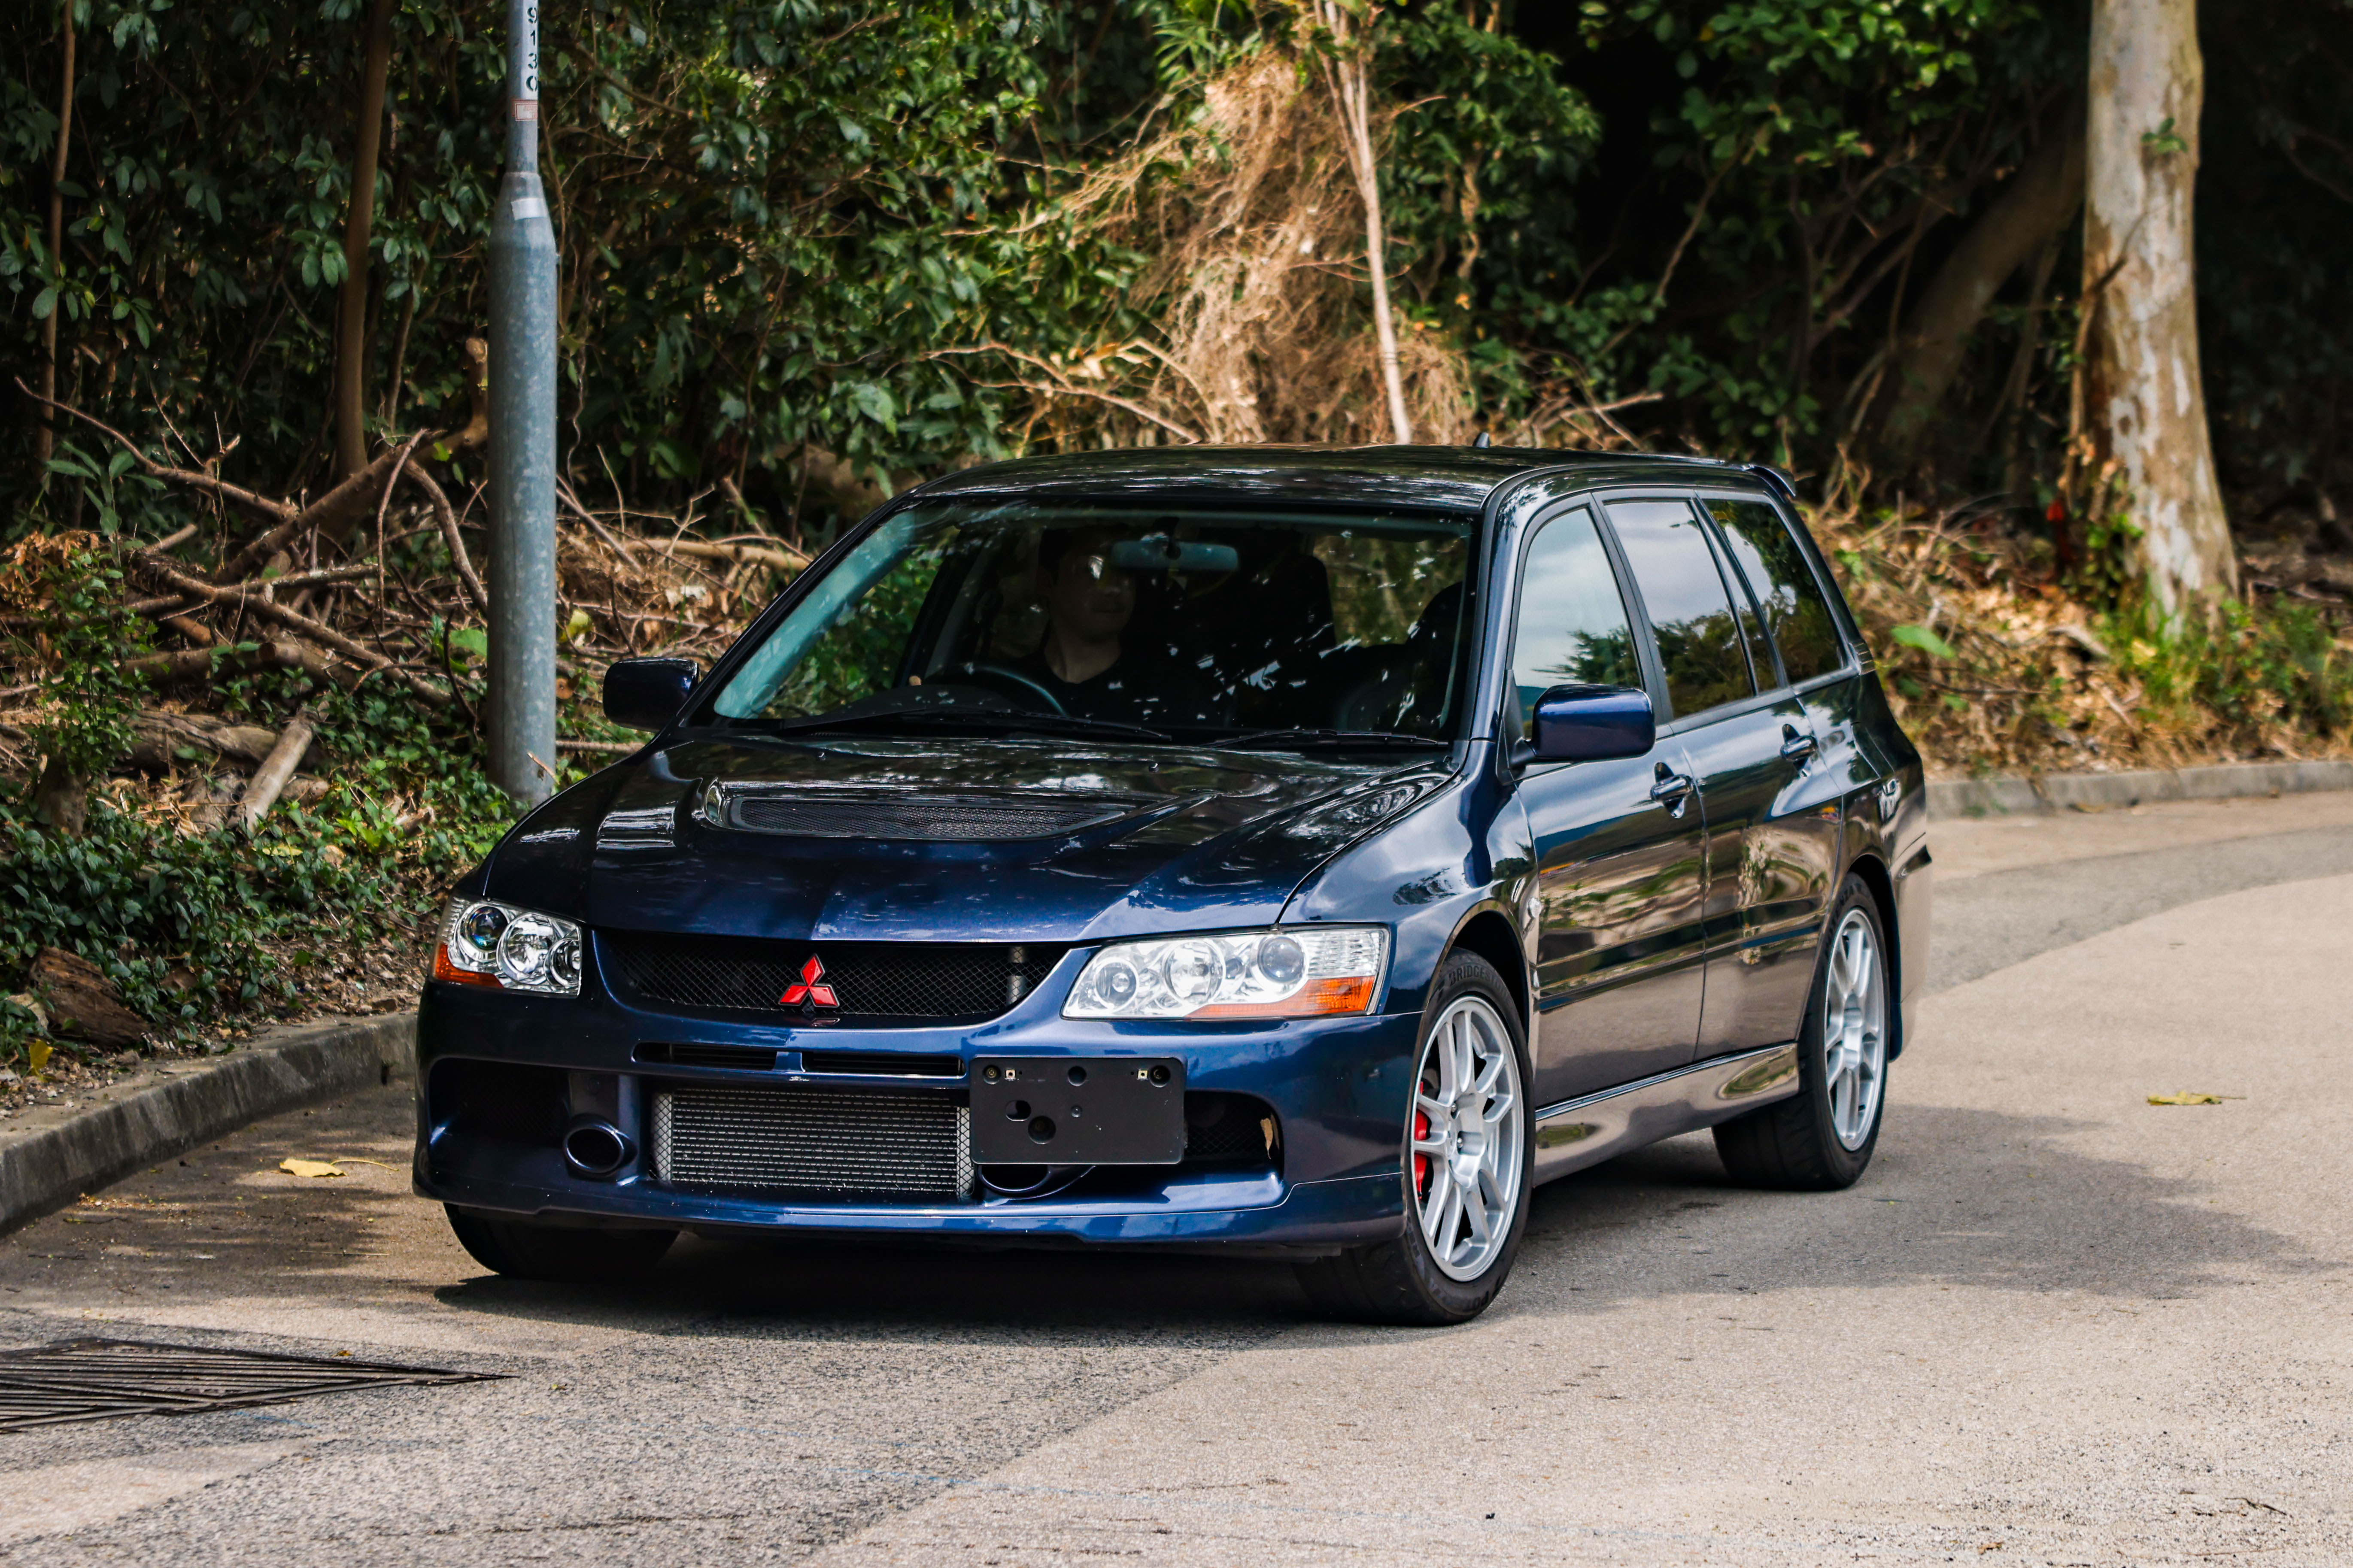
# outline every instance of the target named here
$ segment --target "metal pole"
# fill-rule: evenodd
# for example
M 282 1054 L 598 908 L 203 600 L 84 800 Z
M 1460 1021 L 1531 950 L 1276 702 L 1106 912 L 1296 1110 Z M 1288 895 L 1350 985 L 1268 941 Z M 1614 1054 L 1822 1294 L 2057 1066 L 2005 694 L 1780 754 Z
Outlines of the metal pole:
M 539 0 L 510 0 L 509 154 L 491 226 L 489 659 L 487 724 L 492 780 L 522 805 L 547 799 L 554 786 L 556 599 L 555 568 L 556 259 L 554 237 L 538 169 Z

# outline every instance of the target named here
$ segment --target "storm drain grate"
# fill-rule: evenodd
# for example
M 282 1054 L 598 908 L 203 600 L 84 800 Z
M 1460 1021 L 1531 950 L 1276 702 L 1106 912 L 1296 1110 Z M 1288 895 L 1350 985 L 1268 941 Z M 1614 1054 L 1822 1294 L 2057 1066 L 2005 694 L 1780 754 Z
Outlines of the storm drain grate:
M 505 1374 L 463 1373 L 337 1359 L 322 1359 L 103 1339 L 80 1339 L 27 1350 L 0 1352 L 0 1431 L 148 1414 L 185 1414 L 284 1402 L 333 1392 L 396 1385 L 436 1385 L 501 1379 Z

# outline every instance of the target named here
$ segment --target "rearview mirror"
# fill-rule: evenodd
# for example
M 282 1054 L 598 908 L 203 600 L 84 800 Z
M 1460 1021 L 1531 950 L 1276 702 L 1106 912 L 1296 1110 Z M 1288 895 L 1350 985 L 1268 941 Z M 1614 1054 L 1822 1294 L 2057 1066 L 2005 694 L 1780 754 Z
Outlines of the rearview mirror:
M 1535 704 L 1534 761 L 1593 761 L 1641 756 L 1651 749 L 1656 738 L 1654 711 L 1648 692 L 1633 688 L 1591 685 L 1563 685 L 1547 689 Z
M 1164 534 L 1115 542 L 1111 548 L 1111 564 L 1130 571 L 1172 570 L 1190 574 L 1229 574 L 1239 569 L 1239 552 L 1233 546 L 1194 541 L 1176 541 Z
M 687 658 L 624 658 L 607 668 L 602 689 L 602 704 L 607 718 L 617 725 L 655 731 L 666 726 L 682 708 L 699 682 L 700 665 Z

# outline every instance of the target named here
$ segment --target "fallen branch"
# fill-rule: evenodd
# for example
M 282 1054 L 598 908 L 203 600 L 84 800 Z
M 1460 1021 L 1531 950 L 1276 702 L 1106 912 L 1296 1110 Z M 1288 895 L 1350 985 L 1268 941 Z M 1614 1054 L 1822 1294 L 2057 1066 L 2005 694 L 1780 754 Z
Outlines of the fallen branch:
M 724 561 L 739 564 L 759 564 L 791 574 L 807 566 L 810 557 L 778 542 L 764 545 L 739 543 L 718 543 L 697 541 L 646 541 L 647 547 L 664 553 L 700 559 Z
M 339 542 L 375 510 L 377 498 L 386 491 L 417 437 L 408 443 L 386 450 L 363 469 L 340 483 L 318 500 L 239 547 L 212 576 L 214 583 L 224 584 L 237 583 L 262 567 L 281 549 L 308 531 L 317 530 L 322 537 Z
M 477 609 L 487 616 L 490 606 L 487 593 L 470 561 L 462 540 L 457 517 L 444 491 L 422 468 L 408 470 L 407 477 L 426 491 L 437 513 L 445 541 L 450 552 L 462 585 Z
M 585 522 L 599 540 L 617 553 L 626 564 L 634 567 L 638 562 L 629 545 L 607 529 L 604 524 L 582 505 L 568 485 L 559 479 L 556 491 L 559 499 L 579 518 Z
M 312 740 L 312 728 L 300 710 L 289 721 L 246 788 L 234 817 L 237 825 L 249 832 L 270 809 L 291 777 Z
M 235 672 L 264 665 L 301 670 L 318 683 L 353 684 L 343 677 L 316 650 L 290 637 L 262 640 L 250 653 L 220 650 L 210 644 L 195 648 L 149 655 L 132 661 L 130 668 L 146 674 L 152 679 L 166 683 L 200 679 L 208 679 L 215 673 L 216 658 L 220 666 Z
M 449 695 L 373 650 L 319 622 L 245 590 L 215 586 L 188 577 L 150 556 L 141 558 L 144 572 L 167 585 L 210 604 L 232 605 L 287 626 L 363 666 L 366 670 L 391 672 L 418 696 L 440 707 L 451 702 Z

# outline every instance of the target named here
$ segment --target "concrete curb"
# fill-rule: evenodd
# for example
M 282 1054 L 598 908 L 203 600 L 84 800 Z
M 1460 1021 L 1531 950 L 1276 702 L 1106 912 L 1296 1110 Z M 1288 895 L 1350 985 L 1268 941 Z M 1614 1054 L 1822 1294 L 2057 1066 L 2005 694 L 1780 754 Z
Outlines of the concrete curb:
M 290 1028 L 258 1039 L 219 1058 L 160 1064 L 144 1079 L 99 1090 L 89 1106 L 52 1117 L 30 1110 L 0 1132 L 0 1235 L 148 1165 L 280 1111 L 414 1073 L 416 1015 L 405 1013 Z
M 2270 763 L 2240 763 L 2111 773 L 2055 774 L 1933 781 L 1927 786 L 1930 818 L 2046 812 L 2075 806 L 2105 808 L 2156 802 L 2229 798 L 2353 789 L 2353 761 L 2320 761 Z

